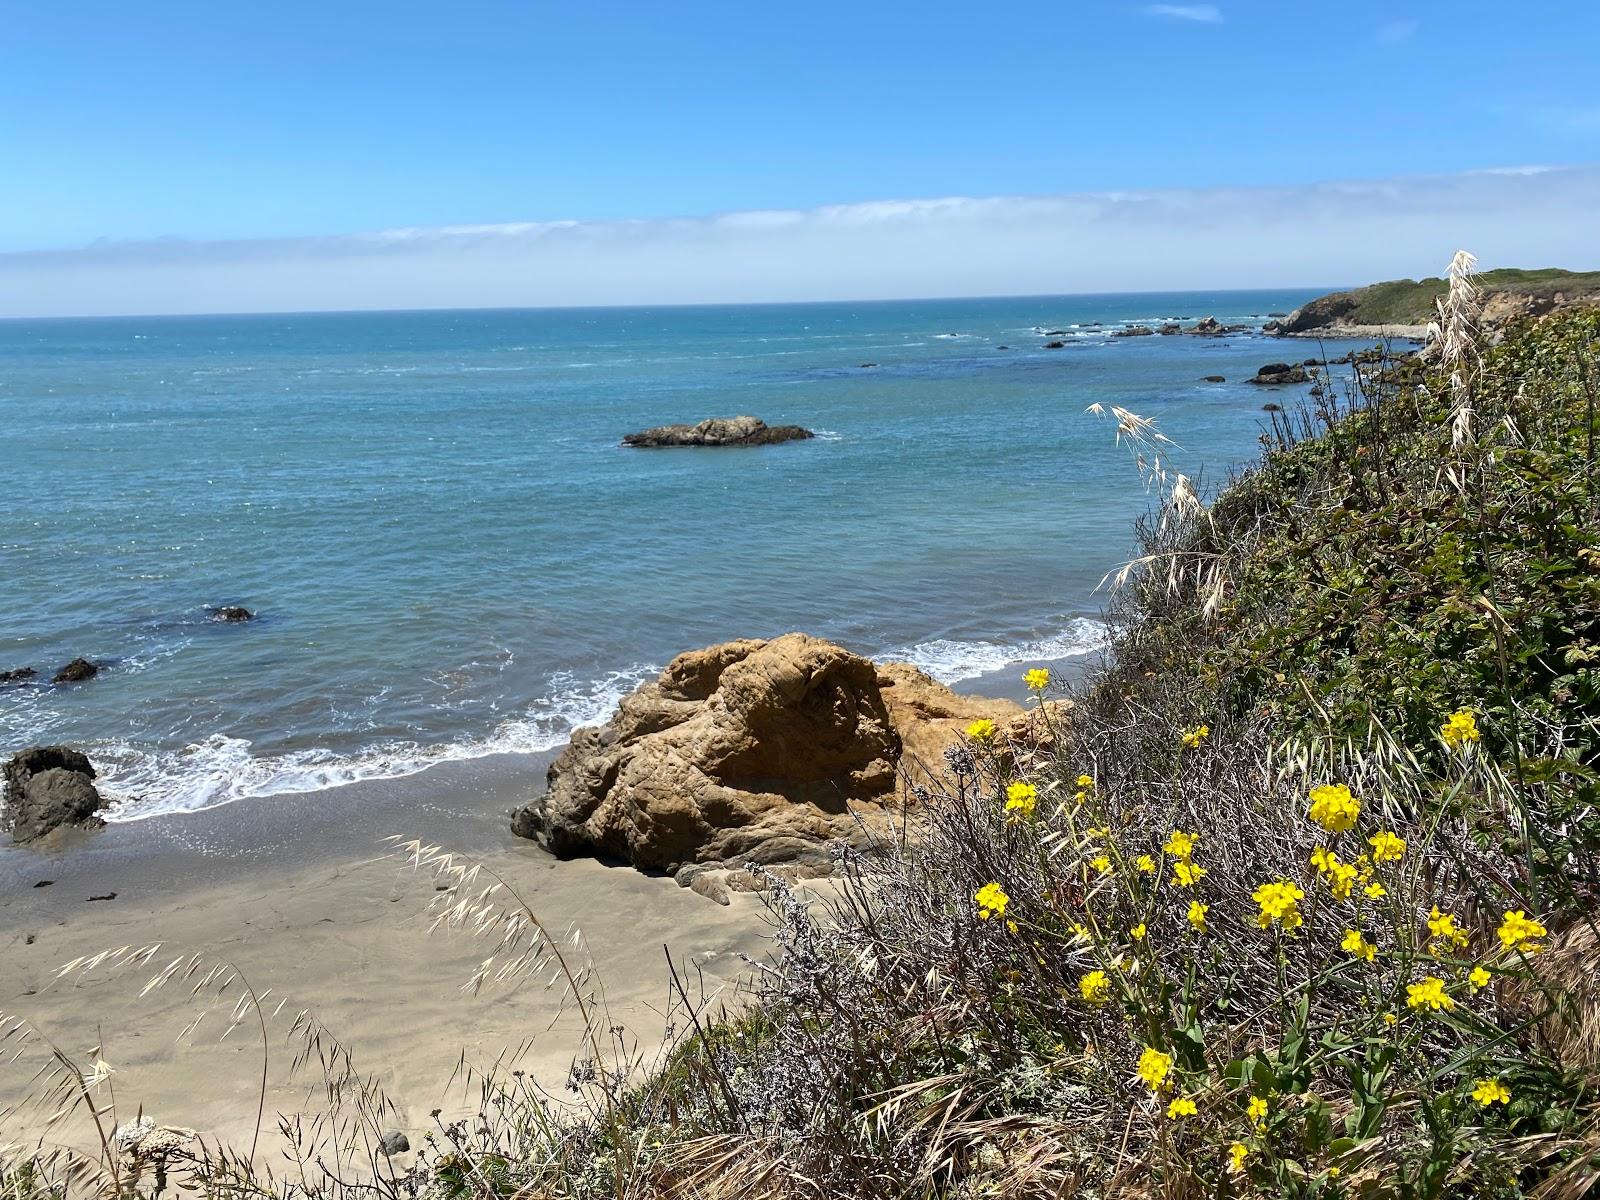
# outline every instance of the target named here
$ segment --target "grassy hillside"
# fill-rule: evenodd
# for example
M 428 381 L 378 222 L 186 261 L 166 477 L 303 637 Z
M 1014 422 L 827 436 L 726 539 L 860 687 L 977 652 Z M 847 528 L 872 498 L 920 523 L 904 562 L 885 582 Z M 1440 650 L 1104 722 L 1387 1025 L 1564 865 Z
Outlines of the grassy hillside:
M 1324 317 L 1348 324 L 1377 325 L 1424 325 L 1433 319 L 1436 301 L 1445 293 L 1447 281 L 1441 278 L 1382 282 L 1349 292 L 1329 294 L 1305 306 L 1311 317 Z M 1552 268 L 1531 270 L 1504 268 L 1483 273 L 1475 279 L 1488 297 L 1503 292 L 1523 294 L 1534 297 L 1600 293 L 1600 272 L 1574 272 Z

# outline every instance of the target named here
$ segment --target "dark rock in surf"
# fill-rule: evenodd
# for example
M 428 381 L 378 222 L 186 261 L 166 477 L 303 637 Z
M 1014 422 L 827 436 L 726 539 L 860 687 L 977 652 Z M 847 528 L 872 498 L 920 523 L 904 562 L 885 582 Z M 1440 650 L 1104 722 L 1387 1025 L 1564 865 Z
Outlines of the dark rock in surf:
M 0 671 L 0 687 L 27 682 L 36 677 L 37 671 L 31 667 L 23 667 L 4 671 Z
M 253 620 L 256 614 L 241 606 L 223 606 L 210 609 L 212 620 L 228 623 L 241 623 Z
M 1210 383 L 1226 383 L 1226 377 L 1219 375 L 1210 375 L 1203 377 L 1202 381 Z
M 73 660 L 59 670 L 53 678 L 52 682 L 57 685 L 70 684 L 86 681 L 95 677 L 100 673 L 100 666 L 82 657 Z
M 1154 336 L 1156 331 L 1148 326 L 1136 325 L 1115 331 L 1110 335 L 1114 338 L 1124 338 L 1150 336 Z
M 1269 412 L 1282 412 L 1282 406 L 1274 402 L 1268 402 L 1262 406 L 1262 411 Z
M 1063 341 L 1055 340 L 1044 344 L 1043 348 L 1048 349 L 1059 349 L 1064 348 L 1065 344 Z
M 1256 376 L 1248 381 L 1254 384 L 1268 386 L 1278 386 L 1307 383 L 1309 377 L 1304 366 L 1295 364 L 1281 363 L 1270 363 L 1261 367 Z
M 772 427 L 752 416 L 741 416 L 733 418 L 711 418 L 694 425 L 682 424 L 662 426 L 624 436 L 622 445 L 646 448 L 671 447 L 706 447 L 759 446 L 813 438 L 813 432 L 800 426 L 790 425 Z
M 14 755 L 3 767 L 4 790 L 0 824 L 20 844 L 34 841 L 62 826 L 97 828 L 105 824 L 98 814 L 104 802 L 93 782 L 96 772 L 86 755 L 65 746 L 33 747 Z

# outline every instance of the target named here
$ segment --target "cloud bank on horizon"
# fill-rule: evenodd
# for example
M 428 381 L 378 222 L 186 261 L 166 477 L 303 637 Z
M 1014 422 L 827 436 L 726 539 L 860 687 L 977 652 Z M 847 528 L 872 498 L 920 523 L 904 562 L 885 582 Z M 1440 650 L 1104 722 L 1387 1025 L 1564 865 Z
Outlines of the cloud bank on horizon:
M 373 233 L 250 240 L 99 242 L 82 248 L 0 254 L 0 317 L 28 316 L 752 302 L 1334 285 L 1439 273 L 1457 248 L 1470 248 L 1486 266 L 1600 267 L 1593 213 L 1600 211 L 1600 166 L 1500 168 L 1444 175 L 1273 187 L 1156 190 L 1055 195 L 886 201 L 637 221 L 554 221 L 389 230 Z

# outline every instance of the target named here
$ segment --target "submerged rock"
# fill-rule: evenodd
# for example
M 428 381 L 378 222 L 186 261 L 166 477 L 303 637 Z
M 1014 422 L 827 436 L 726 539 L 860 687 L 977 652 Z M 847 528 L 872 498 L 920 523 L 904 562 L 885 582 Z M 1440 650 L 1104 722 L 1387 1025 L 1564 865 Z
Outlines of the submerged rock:
M 0 671 L 0 687 L 30 681 L 36 677 L 37 671 L 32 667 L 24 667 Z
M 93 782 L 97 772 L 87 757 L 78 751 L 61 746 L 27 748 L 12 757 L 3 767 L 4 805 L 0 815 L 0 826 L 9 831 L 18 844 L 33 841 L 64 825 L 98 829 L 105 822 L 97 815 L 104 802 Z
M 734 446 L 758 446 L 811 438 L 815 436 L 810 430 L 794 425 L 772 427 L 752 415 L 730 418 L 711 418 L 692 425 L 680 424 L 657 427 L 624 436 L 622 445 L 647 448 L 696 446 L 711 447 Z
M 1226 383 L 1226 377 L 1219 375 L 1209 375 L 1202 378 L 1202 381 L 1210 383 Z
M 1054 340 L 1044 344 L 1043 348 L 1048 349 L 1060 349 L 1065 347 L 1065 342 L 1058 340 Z
M 256 614 L 241 606 L 223 606 L 210 609 L 212 620 L 230 623 L 241 623 L 253 620 Z
M 1110 335 L 1114 338 L 1123 338 L 1149 336 L 1154 336 L 1156 331 L 1148 326 L 1140 325 L 1136 325 L 1115 331 Z
M 98 675 L 100 668 L 96 663 L 81 657 L 73 660 L 59 670 L 53 678 L 52 682 L 57 685 L 77 683 L 91 679 Z
M 547 794 L 514 814 L 512 832 L 541 840 L 560 857 L 594 854 L 672 873 L 694 863 L 802 863 L 823 869 L 832 866 L 831 841 L 859 844 L 890 825 L 903 784 L 925 781 L 963 724 L 984 716 L 1019 737 L 1029 729 L 1029 717 L 1013 702 L 957 695 L 908 664 L 878 665 L 826 641 L 793 632 L 771 641 L 739 640 L 679 655 L 660 676 L 624 699 L 607 725 L 580 729 L 549 769 Z M 680 881 L 692 887 L 702 873 L 681 871 Z M 716 894 L 716 880 L 701 887 Z

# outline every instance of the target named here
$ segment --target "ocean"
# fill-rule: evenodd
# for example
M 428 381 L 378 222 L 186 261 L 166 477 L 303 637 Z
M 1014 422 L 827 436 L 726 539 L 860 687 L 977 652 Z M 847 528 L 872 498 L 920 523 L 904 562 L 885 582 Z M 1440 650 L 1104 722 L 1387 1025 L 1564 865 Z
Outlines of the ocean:
M 1264 362 L 1316 352 L 1259 336 L 1110 338 L 1119 325 L 1214 317 L 1255 325 L 1316 295 L 1317 290 L 640 309 L 520 310 L 0 321 L 0 670 L 35 666 L 40 682 L 0 689 L 0 755 L 42 741 L 83 747 L 100 767 L 116 821 L 415 773 L 436 762 L 556 747 L 681 651 L 732 638 L 805 630 L 879 658 L 906 658 L 951 683 L 1084 656 L 1103 642 L 1101 579 L 1130 553 L 1132 521 L 1151 501 L 1111 425 L 1084 412 L 1093 401 L 1150 415 L 1179 446 L 1177 464 L 1213 484 L 1255 455 L 1265 400 L 1289 398 L 1243 382 Z M 816 440 L 753 449 L 633 450 L 618 446 L 623 434 L 657 424 L 747 413 L 816 430 Z M 90 683 L 51 688 L 48 676 L 78 655 L 105 667 Z M 229 603 L 258 612 L 249 624 L 220 624 L 208 610 Z

